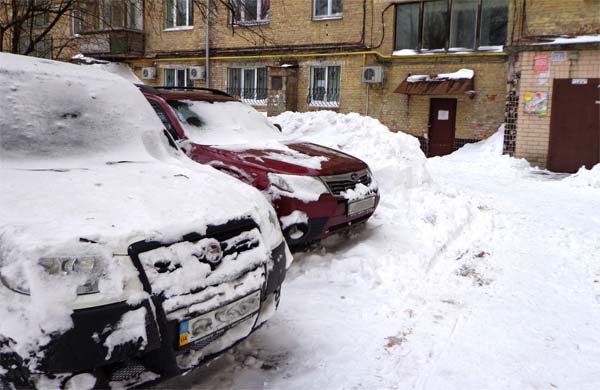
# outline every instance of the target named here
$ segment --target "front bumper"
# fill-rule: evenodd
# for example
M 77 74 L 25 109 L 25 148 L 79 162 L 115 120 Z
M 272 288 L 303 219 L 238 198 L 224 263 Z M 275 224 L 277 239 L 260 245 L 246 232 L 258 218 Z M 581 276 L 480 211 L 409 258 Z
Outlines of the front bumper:
M 299 238 L 292 238 L 289 233 L 289 227 L 286 227 L 283 232 L 288 245 L 292 248 L 298 248 L 320 240 L 358 224 L 366 222 L 371 217 L 378 205 L 380 200 L 380 193 L 374 193 L 375 201 L 374 207 L 367 211 L 352 216 L 348 215 L 348 200 L 340 196 L 336 196 L 328 194 L 321 195 L 318 201 L 306 202 L 290 197 L 282 197 L 274 201 L 274 207 L 279 217 L 290 215 L 293 211 L 300 211 L 307 215 L 308 219 L 307 223 L 299 227 L 305 233 Z
M 179 320 L 169 320 L 162 304 L 164 300 L 161 296 L 152 295 L 152 299 L 135 306 L 131 306 L 124 302 L 74 311 L 72 318 L 74 325 L 69 331 L 54 337 L 52 341 L 43 348 L 44 357 L 37 367 L 36 372 L 47 374 L 90 372 L 104 372 L 110 380 L 110 372 L 114 372 L 117 365 L 134 360 L 143 364 L 145 368 L 166 377 L 180 373 L 176 355 L 184 352 L 185 348 L 180 348 L 177 342 L 179 334 Z M 264 266 L 266 277 L 260 287 L 261 306 L 256 318 L 246 332 L 239 334 L 235 337 L 222 340 L 222 333 L 200 347 L 210 350 L 194 363 L 198 364 L 220 353 L 246 337 L 273 315 L 279 299 L 280 289 L 286 275 L 286 245 L 283 240 L 280 245 L 271 251 L 270 267 Z M 124 314 L 139 309 L 145 310 L 145 335 L 140 334 L 138 338 L 133 337 L 132 341 L 116 346 L 110 354 L 105 343 L 112 330 L 116 328 Z M 140 272 L 141 280 L 145 278 L 139 259 L 134 255 L 132 259 Z

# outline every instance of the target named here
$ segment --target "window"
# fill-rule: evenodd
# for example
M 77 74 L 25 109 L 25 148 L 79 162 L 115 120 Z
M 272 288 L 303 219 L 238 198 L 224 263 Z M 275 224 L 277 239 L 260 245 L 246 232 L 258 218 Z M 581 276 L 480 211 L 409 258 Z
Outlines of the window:
M 431 0 L 396 5 L 395 38 L 395 50 L 429 50 L 461 51 L 479 49 L 489 49 L 505 44 L 507 31 L 508 17 L 508 0 Z
M 324 107 L 338 107 L 340 100 L 340 80 L 341 66 L 315 66 L 311 68 L 311 75 L 309 95 L 311 106 Z
M 100 30 L 115 29 L 124 29 L 140 31 L 143 29 L 143 6 L 141 0 L 103 0 L 101 1 L 80 1 L 74 4 L 73 10 L 71 14 L 72 20 L 72 33 L 75 35 L 88 32 L 95 32 Z
M 483 0 L 482 5 L 480 31 L 480 46 L 500 46 L 505 44 L 507 34 L 508 16 L 508 0 Z
M 253 67 L 251 68 L 228 68 L 228 78 L 227 89 L 229 94 L 240 97 L 246 103 L 254 105 L 267 105 L 267 67 Z
M 232 12 L 232 20 L 234 24 L 255 24 L 268 23 L 270 15 L 270 0 L 231 0 Z
M 189 27 L 193 26 L 193 0 L 166 0 L 165 21 L 165 29 L 175 29 L 183 27 Z
M 27 55 L 35 57 L 43 58 L 52 59 L 52 51 L 53 47 L 52 42 L 52 37 L 46 36 L 34 44 L 32 50 Z M 24 54 L 29 48 L 31 44 L 30 35 L 25 33 L 20 39 L 19 45 L 19 49 L 20 53 Z
M 164 70 L 164 85 L 168 87 L 193 87 L 193 82 L 190 76 L 190 68 L 169 68 Z
M 313 4 L 314 11 L 313 13 L 314 19 L 340 18 L 343 13 L 343 0 L 314 0 L 314 6 Z

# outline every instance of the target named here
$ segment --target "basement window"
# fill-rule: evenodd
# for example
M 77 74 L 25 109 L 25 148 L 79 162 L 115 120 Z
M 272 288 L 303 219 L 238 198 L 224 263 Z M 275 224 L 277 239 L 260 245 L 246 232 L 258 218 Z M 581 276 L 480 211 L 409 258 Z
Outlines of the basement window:
M 261 106 L 267 104 L 267 67 L 247 67 L 245 68 L 229 68 L 228 73 L 227 92 L 234 96 L 239 96 L 244 103 Z
M 341 66 L 313 66 L 311 69 L 311 74 L 309 96 L 310 106 L 317 107 L 339 107 L 340 99 L 340 82 Z
M 246 25 L 265 24 L 269 23 L 270 13 L 270 0 L 231 0 L 232 13 L 231 18 L 233 24 L 242 25 Z
M 165 29 L 170 30 L 193 28 L 193 0 L 166 0 L 165 19 Z
M 314 0 L 313 7 L 313 19 L 332 19 L 341 18 L 343 15 L 343 0 Z
M 434 52 L 438 51 L 447 52 L 466 52 L 476 50 L 501 50 L 506 41 L 508 18 L 508 0 L 434 0 L 414 2 L 396 5 L 395 36 L 394 51 L 418 51 Z
M 178 87 L 182 88 L 189 87 L 193 87 L 193 82 L 190 76 L 190 68 L 168 68 L 164 70 L 164 85 L 168 87 Z

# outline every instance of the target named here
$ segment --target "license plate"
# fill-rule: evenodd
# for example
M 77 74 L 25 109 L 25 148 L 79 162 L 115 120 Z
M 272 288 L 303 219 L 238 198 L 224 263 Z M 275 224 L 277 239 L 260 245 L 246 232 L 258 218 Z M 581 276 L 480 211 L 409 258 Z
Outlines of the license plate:
M 375 206 L 375 195 L 367 198 L 355 201 L 349 202 L 348 205 L 348 216 L 357 214 L 373 209 Z
M 179 346 L 181 347 L 204 338 L 231 326 L 232 325 L 257 313 L 260 308 L 260 289 L 248 295 L 226 305 L 196 317 L 180 322 L 179 331 Z

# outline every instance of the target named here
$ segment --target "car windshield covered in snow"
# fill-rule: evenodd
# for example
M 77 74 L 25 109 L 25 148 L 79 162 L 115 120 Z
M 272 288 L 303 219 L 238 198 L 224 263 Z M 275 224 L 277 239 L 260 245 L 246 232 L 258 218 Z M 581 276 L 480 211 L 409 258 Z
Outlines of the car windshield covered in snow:
M 220 102 L 170 100 L 169 104 L 175 111 L 189 139 L 195 143 L 207 145 L 225 145 L 254 143 L 281 140 L 282 136 L 278 129 L 270 123 L 266 116 L 260 113 L 250 106 L 244 103 L 232 101 Z
M 1 78 L 0 95 L 4 97 L 0 114 L 0 159 L 18 164 L 27 160 L 47 160 L 64 159 L 116 161 L 121 160 L 147 160 L 150 156 L 143 141 L 153 133 L 159 136 L 162 126 L 148 105 L 140 105 L 140 100 L 131 96 L 119 96 L 120 105 L 112 104 L 115 99 L 111 79 L 118 77 L 104 72 L 96 72 L 93 77 L 81 67 L 61 64 L 62 68 L 49 60 L 45 67 L 36 72 L 25 69 L 23 73 L 12 72 L 10 78 Z M 18 59 L 14 56 L 3 56 L 3 66 L 36 67 L 35 63 Z M 120 94 L 131 95 L 140 93 L 134 88 L 118 90 Z M 37 75 L 34 81 L 29 77 L 33 72 Z M 69 71 L 60 73 L 65 68 Z

